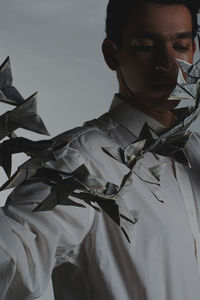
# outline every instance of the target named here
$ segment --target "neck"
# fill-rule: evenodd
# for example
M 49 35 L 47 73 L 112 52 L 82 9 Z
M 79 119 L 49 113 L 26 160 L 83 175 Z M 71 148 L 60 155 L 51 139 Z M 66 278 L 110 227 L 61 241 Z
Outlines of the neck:
M 147 111 L 143 110 L 143 112 L 144 112 L 163 125 L 168 128 L 171 128 L 175 123 L 177 119 L 176 117 L 170 110 L 157 112 L 158 111 Z
M 138 105 L 139 101 L 134 101 L 128 100 L 130 99 L 126 97 L 125 98 L 123 94 L 119 93 L 121 97 L 131 105 L 142 111 L 151 117 L 156 120 L 163 125 L 168 128 L 170 128 L 174 125 L 177 120 L 176 116 L 168 109 L 169 110 L 155 110 L 145 106 L 146 105 Z

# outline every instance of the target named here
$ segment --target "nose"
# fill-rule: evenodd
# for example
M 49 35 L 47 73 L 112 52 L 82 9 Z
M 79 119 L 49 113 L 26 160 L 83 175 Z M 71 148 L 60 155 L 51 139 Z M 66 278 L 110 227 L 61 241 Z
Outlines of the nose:
M 175 58 L 175 54 L 173 49 L 171 49 L 171 47 L 166 45 L 160 48 L 158 53 L 156 54 L 155 63 L 154 67 L 156 71 L 170 72 L 174 71 L 178 71 L 178 64 Z

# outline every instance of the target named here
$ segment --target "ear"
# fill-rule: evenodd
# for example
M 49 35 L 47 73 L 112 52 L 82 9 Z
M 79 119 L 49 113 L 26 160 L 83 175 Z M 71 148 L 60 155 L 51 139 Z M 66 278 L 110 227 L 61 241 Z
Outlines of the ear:
M 106 63 L 111 70 L 116 71 L 119 67 L 120 64 L 118 58 L 118 48 L 115 43 L 110 40 L 106 39 L 103 42 L 102 46 L 102 50 Z

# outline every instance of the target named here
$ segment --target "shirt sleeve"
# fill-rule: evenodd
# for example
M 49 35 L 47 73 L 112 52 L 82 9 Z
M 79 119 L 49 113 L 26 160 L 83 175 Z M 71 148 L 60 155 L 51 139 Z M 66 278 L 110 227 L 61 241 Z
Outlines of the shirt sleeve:
M 68 260 L 68 254 L 82 243 L 90 230 L 93 221 L 93 209 L 85 204 L 86 207 L 63 206 L 59 205 L 55 207 L 52 211 L 40 212 L 32 212 L 36 205 L 46 198 L 50 191 L 50 187 L 47 184 L 30 181 L 23 184 L 12 193 L 5 207 L 0 210 L 0 294 L 2 300 L 33 299 L 40 297 L 45 291 L 48 286 L 54 266 L 62 263 Z

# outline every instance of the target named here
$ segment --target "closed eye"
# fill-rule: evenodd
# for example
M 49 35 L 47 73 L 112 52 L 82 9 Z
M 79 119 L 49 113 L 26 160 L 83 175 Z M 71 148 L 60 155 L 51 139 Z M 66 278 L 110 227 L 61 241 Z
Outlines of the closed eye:
M 140 51 L 145 52 L 149 52 L 155 49 L 155 43 L 152 39 L 146 38 L 142 39 L 136 39 L 132 40 L 131 45 L 134 49 Z
M 174 45 L 174 49 L 179 52 L 187 52 L 189 49 L 189 45 Z
M 155 45 L 151 45 L 153 46 L 136 46 L 135 48 L 140 51 L 145 52 L 150 52 L 154 50 L 155 49 Z

